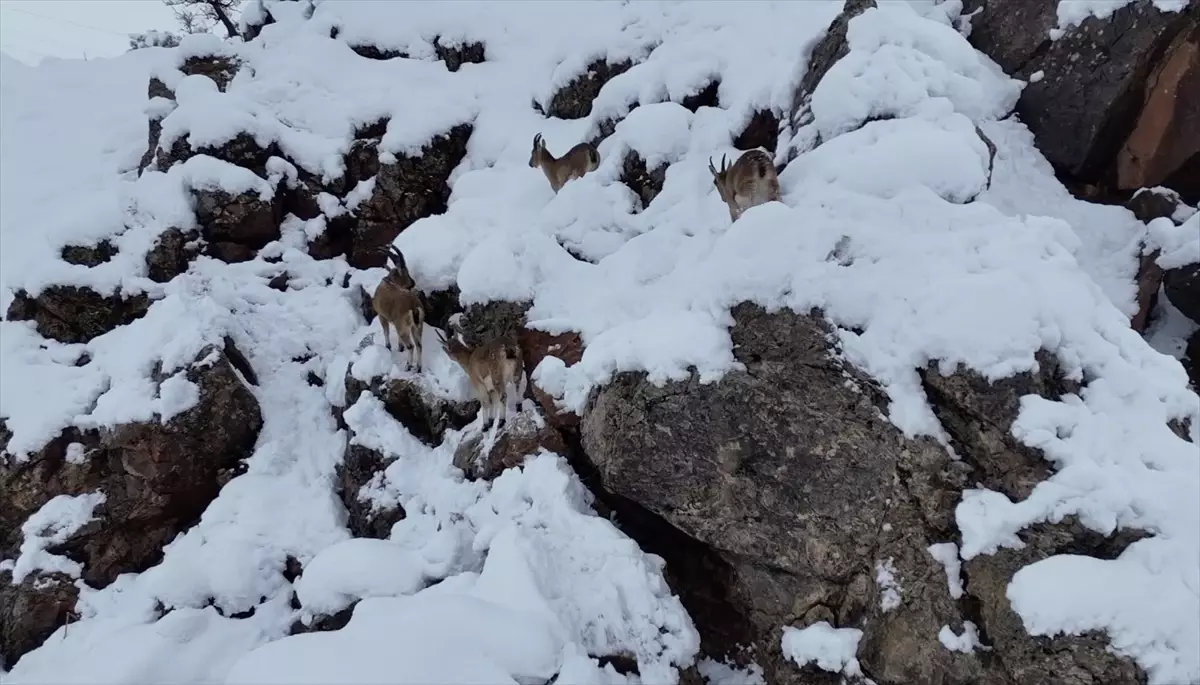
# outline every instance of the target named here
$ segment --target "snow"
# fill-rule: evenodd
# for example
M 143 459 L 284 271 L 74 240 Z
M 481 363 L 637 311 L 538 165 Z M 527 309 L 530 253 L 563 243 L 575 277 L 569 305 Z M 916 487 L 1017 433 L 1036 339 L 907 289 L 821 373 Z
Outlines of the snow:
M 1065 30 L 1079 25 L 1091 15 L 1101 20 L 1107 19 L 1118 10 L 1135 1 L 1133 0 L 1059 0 L 1057 6 L 1057 27 L 1051 31 L 1051 38 L 1056 39 L 1062 35 Z M 1182 12 L 1188 5 L 1189 0 L 1152 0 L 1153 5 L 1159 12 Z
M 880 590 L 880 604 L 884 613 L 889 612 L 900 606 L 902 599 L 901 587 L 896 577 L 896 571 L 892 559 L 888 558 L 877 563 L 875 569 L 875 578 Z
M 709 658 L 702 658 L 697 663 L 697 669 L 708 685 L 766 685 L 761 666 L 753 662 L 748 667 L 740 667 L 725 661 L 719 661 Z
M 691 619 L 664 581 L 662 563 L 594 513 L 588 493 L 560 455 L 537 453 L 490 483 L 465 480 L 451 459 L 472 429 L 450 431 L 437 449 L 416 440 L 368 393 L 347 404 L 344 377 L 414 382 L 432 398 L 469 398 L 465 377 L 424 330 L 426 369 L 420 376 L 401 370 L 357 312 L 357 286 L 373 291 L 384 271 L 309 259 L 303 246 L 341 212 L 354 212 L 377 187 L 369 178 L 343 199 L 323 197 L 320 218 L 284 220 L 281 237 L 249 262 L 226 264 L 203 256 L 167 285 L 148 280 L 144 256 L 164 229 L 196 229 L 191 188 L 274 197 L 303 173 L 339 179 L 355 128 L 387 118 L 381 161 L 410 154 L 459 123 L 473 126 L 466 157 L 452 174 L 448 212 L 413 223 L 396 241 L 424 291 L 459 285 L 463 304 L 526 299 L 533 329 L 579 332 L 587 348 L 577 365 L 550 357 L 529 375 L 564 408 L 582 411 L 591 392 L 622 371 L 645 371 L 652 383 L 698 375 L 707 384 L 735 368 L 728 307 L 748 299 L 770 308 L 820 309 L 836 328 L 842 356 L 877 379 L 889 394 L 888 418 L 907 435 L 945 438 L 914 370 L 936 360 L 946 373 L 961 364 L 992 380 L 1035 369 L 1038 349 L 1052 350 L 1085 391 L 1060 399 L 1024 398 L 1013 435 L 1045 453 L 1056 472 L 1021 503 L 986 490 L 967 490 L 957 512 L 963 560 L 1018 544 L 1024 527 L 1073 515 L 1102 535 L 1133 527 L 1154 533 L 1111 561 L 1059 555 L 1024 568 L 1009 587 L 1013 607 L 1034 635 L 1105 631 L 1116 650 L 1147 668 L 1153 685 L 1200 679 L 1197 577 L 1200 572 L 1200 472 L 1194 448 L 1166 428 L 1186 418 L 1200 441 L 1200 406 L 1179 363 L 1128 329 L 1142 247 L 1162 247 L 1161 265 L 1180 264 L 1196 254 L 1197 215 L 1145 225 L 1124 209 L 1078 202 L 1060 185 L 1023 124 L 1008 116 L 1021 89 L 953 29 L 960 8 L 887 2 L 850 22 L 850 51 L 813 94 L 813 125 L 824 143 L 796 158 L 781 175 L 783 201 L 752 208 L 732 225 L 707 171 L 758 109 L 786 112 L 802 53 L 837 13 L 840 3 L 441 3 L 323 2 L 264 4 L 276 20 L 249 44 L 189 35 L 178 49 L 147 48 L 110 60 L 50 63 L 4 74 L 0 115 L 0 306 L 58 283 L 152 298 L 147 316 L 79 346 L 42 340 L 31 323 L 0 321 L 0 414 L 13 434 L 7 451 L 23 461 L 69 426 L 99 429 L 130 421 L 166 421 L 198 399 L 186 372 L 205 348 L 231 337 L 256 371 L 264 426 L 244 473 L 228 483 L 196 524 L 165 547 L 162 563 L 99 590 L 82 586 L 78 621 L 14 664 L 5 682 L 240 682 L 519 681 L 628 682 L 594 655 L 633 654 L 644 682 L 674 682 L 700 648 Z M 163 117 L 164 137 L 209 146 L 245 133 L 277 149 L 264 178 L 201 154 L 166 172 L 131 173 L 145 148 L 147 113 Z M 380 541 L 350 540 L 335 471 L 350 443 L 381 452 L 388 466 L 355 496 L 377 507 L 403 506 L 407 515 Z M 601 167 L 555 193 L 527 160 L 535 133 L 560 153 L 628 112 L 601 146 Z M 599 58 L 641 60 L 608 84 L 582 120 L 546 119 L 533 108 Z M 859 630 L 819 625 L 784 631 L 783 647 L 795 661 L 852 674 Z M 645 210 L 618 178 L 626 150 L 669 165 L 662 191 Z M 177 71 L 187 56 L 227 56 L 243 65 L 223 94 L 210 79 Z M 488 60 L 451 73 L 435 59 L 434 41 L 483 41 Z M 354 617 L 343 631 L 285 637 L 294 621 L 355 603 Z M 91 269 L 61 261 L 60 248 L 103 239 L 119 249 L 114 259 Z M 676 102 L 719 79 L 720 107 L 688 112 Z M 151 73 L 175 89 L 179 105 L 145 102 Z M 349 49 L 364 44 L 406 52 L 415 59 L 369 60 Z M 934 545 L 954 595 L 956 548 Z M 1186 327 L 1165 307 L 1157 325 L 1164 341 Z M 294 585 L 284 576 L 289 556 L 305 568 Z M 284 269 L 290 274 L 286 293 L 266 284 Z M 994 161 L 975 127 L 996 145 Z
M 828 672 L 841 673 L 847 676 L 858 676 L 862 675 L 856 655 L 859 641 L 863 635 L 861 630 L 850 628 L 834 628 L 828 622 L 822 621 L 801 629 L 785 627 L 782 640 L 783 654 L 801 667 L 812 662 L 819 668 Z
M 963 594 L 963 585 L 961 573 L 961 561 L 959 557 L 957 544 L 951 542 L 931 544 L 928 548 L 929 553 L 943 566 L 947 576 L 948 592 L 953 599 L 960 599 Z
M 47 547 L 63 543 L 93 518 L 93 510 L 107 500 L 103 492 L 97 491 L 77 496 L 59 495 L 49 500 L 20 527 L 25 538 L 18 557 L 11 566 L 12 583 L 19 584 L 28 576 L 37 571 L 62 573 L 77 578 L 81 570 L 80 564 L 64 556 L 46 552 Z
M 980 642 L 977 626 L 972 621 L 963 621 L 963 634 L 957 634 L 949 625 L 944 625 L 939 632 L 938 637 L 940 642 L 949 650 L 964 653 L 971 653 L 980 648 L 987 649 Z

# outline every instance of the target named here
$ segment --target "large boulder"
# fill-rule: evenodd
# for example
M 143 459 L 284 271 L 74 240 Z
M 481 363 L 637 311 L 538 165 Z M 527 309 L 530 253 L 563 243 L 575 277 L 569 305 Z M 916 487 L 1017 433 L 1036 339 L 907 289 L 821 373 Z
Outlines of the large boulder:
M 40 576 L 27 576 L 19 583 L 13 583 L 12 571 L 2 570 L 0 574 L 0 667 L 4 666 L 4 658 L 9 659 L 8 667 L 12 666 L 16 658 L 38 647 L 56 630 L 76 617 L 74 609 L 79 592 L 70 577 L 60 573 L 52 573 Z
M 42 290 L 36 297 L 31 297 L 24 291 L 17 291 L 5 317 L 10 321 L 34 321 L 39 335 L 65 343 L 85 343 L 118 327 L 132 322 L 145 315 L 152 302 L 145 293 L 132 294 L 116 293 L 104 296 L 87 287 L 55 285 Z
M 244 261 L 253 258 L 254 252 L 280 237 L 280 205 L 276 201 L 263 199 L 254 191 L 235 195 L 220 189 L 193 189 L 197 221 L 201 227 L 201 234 L 208 243 L 210 254 L 229 262 Z
M 951 597 L 943 567 L 926 549 L 931 542 L 955 539 L 954 511 L 963 488 L 978 484 L 1019 497 L 1047 472 L 1041 457 L 1008 435 L 1022 395 L 1036 393 L 1056 398 L 1069 389 L 1049 355 L 1040 355 L 1041 369 L 994 384 L 963 370 L 945 377 L 931 370 L 923 374 L 930 397 L 963 459 L 956 461 L 930 439 L 909 440 L 881 416 L 888 397 L 875 383 L 831 355 L 829 328 L 818 316 L 768 312 L 745 303 L 734 308 L 733 349 L 746 370 L 729 372 L 719 383 L 701 384 L 697 378 L 654 387 L 642 374 L 622 373 L 595 395 L 582 420 L 582 447 L 619 519 L 651 551 L 665 555 L 673 583 L 697 623 L 708 655 L 739 657 L 739 645 L 752 645 L 770 683 L 824 682 L 810 668 L 799 670 L 780 654 L 780 630 L 785 626 L 805 627 L 822 622 L 863 630 L 858 655 L 865 676 L 883 684 L 1057 682 L 1059 667 L 1073 673 L 1099 663 L 1111 683 L 1139 683 L 1135 668 L 1107 653 L 1099 641 L 1070 642 L 1057 663 L 1034 656 L 1069 643 L 1056 640 L 1036 644 L 1026 635 L 1012 633 L 1006 651 L 962 653 L 944 649 L 937 636 L 944 624 L 959 632 L 968 620 L 990 637 L 976 604 L 991 595 Z M 981 557 L 976 563 L 991 567 L 1005 563 L 1000 557 Z
M 1195 44 L 1200 5 L 1193 3 L 1179 12 L 1163 12 L 1150 0 L 1141 0 L 1119 8 L 1107 19 L 1090 17 L 1052 41 L 1051 32 L 1057 25 L 1056 3 L 1021 0 L 972 0 L 966 10 L 980 10 L 971 20 L 970 43 L 996 61 L 1008 74 L 1030 81 L 1018 102 L 1018 113 L 1035 135 L 1040 151 L 1061 171 L 1079 183 L 1112 185 L 1129 190 L 1144 186 L 1173 185 L 1174 176 L 1197 151 L 1200 139 L 1195 133 L 1199 115 L 1195 102 Z
M 21 525 L 45 503 L 58 495 L 80 495 L 102 490 L 106 498 L 94 511 L 95 519 L 79 528 L 68 540 L 47 550 L 81 563 L 83 580 L 93 587 L 105 587 L 123 573 L 143 571 L 161 559 L 163 546 L 196 521 L 240 460 L 251 455 L 263 420 L 256 400 L 222 349 L 208 346 L 186 372 L 187 379 L 198 386 L 198 403 L 164 422 L 154 420 L 117 426 L 111 429 L 81 431 L 70 427 L 28 460 L 18 461 L 12 455 L 0 454 L 0 558 L 16 558 L 23 538 Z M 58 596 L 61 588 L 48 581 L 4 595 L 2 599 L 44 608 L 21 618 L 25 637 L 53 629 L 60 612 L 46 608 L 53 598 L 31 596 L 30 592 Z M 35 646 L 36 641 L 6 636 L 0 650 L 11 661 Z M 0 617 L 13 610 L 10 605 L 0 605 Z
M 489 442 L 490 429 L 473 433 L 464 439 L 456 449 L 453 462 L 470 479 L 492 480 L 507 469 L 521 466 L 528 455 L 535 455 L 544 450 L 558 454 L 567 454 L 567 447 L 560 433 L 541 416 L 534 412 L 521 412 L 496 430 L 494 441 Z

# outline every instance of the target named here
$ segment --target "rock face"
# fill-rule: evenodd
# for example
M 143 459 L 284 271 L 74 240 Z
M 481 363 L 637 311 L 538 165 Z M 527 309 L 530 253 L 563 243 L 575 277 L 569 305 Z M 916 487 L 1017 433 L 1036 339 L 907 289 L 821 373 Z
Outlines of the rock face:
M 1200 323 L 1200 263 L 1167 270 L 1163 275 L 1163 291 L 1170 302 L 1186 316 L 1194 322 Z
M 402 231 L 418 219 L 445 211 L 450 192 L 447 182 L 451 173 L 464 157 L 472 129 L 471 124 L 461 124 L 428 143 L 417 157 L 398 156 L 395 163 L 379 165 L 373 195 L 361 205 L 357 213 L 360 221 L 354 229 L 353 244 L 348 260 L 351 265 L 360 268 L 384 266 L 386 262 L 385 254 L 378 249 L 389 243 Z
M 196 217 L 201 226 L 201 234 L 209 244 L 209 254 L 228 262 L 248 261 L 253 258 L 256 251 L 280 236 L 278 207 L 273 202 L 261 199 L 256 193 L 247 193 L 235 196 L 218 189 L 193 190 L 196 201 Z
M 1036 391 L 1056 398 L 1066 387 L 1047 358 L 1039 374 L 1026 374 L 992 386 L 965 371 L 946 377 L 926 372 L 926 385 L 940 392 L 931 397 L 965 459 L 955 462 L 931 440 L 907 441 L 880 414 L 887 398 L 873 382 L 829 356 L 826 327 L 818 318 L 785 312 L 773 315 L 746 303 L 734 308 L 733 349 L 747 369 L 705 386 L 694 379 L 655 388 L 639 374 L 622 374 L 596 394 L 582 421 L 582 446 L 619 518 L 650 552 L 661 542 L 673 583 L 698 624 L 707 654 L 738 656 L 737 644 L 752 645 L 770 683 L 821 682 L 813 672 L 796 669 L 778 651 L 781 626 L 806 626 L 820 621 L 864 630 L 858 656 L 866 675 L 879 683 L 985 683 L 1058 682 L 1058 673 L 1094 670 L 1098 678 L 1074 683 L 1139 683 L 1133 668 L 1085 639 L 1060 652 L 1061 664 L 1044 658 L 1045 650 L 1065 646 L 1061 641 L 1038 643 L 1022 633 L 1004 633 L 1005 652 L 964 654 L 947 651 L 935 637 L 943 624 L 960 631 L 964 619 L 979 625 L 985 644 L 992 638 L 990 624 L 976 607 L 997 589 L 968 577 L 966 598 L 955 601 L 948 593 L 944 569 L 925 549 L 931 542 L 955 539 L 953 512 L 963 488 L 976 483 L 1015 495 L 1026 493 L 1045 471 L 1039 458 L 1006 434 L 1022 395 Z M 901 602 L 893 608 L 883 606 L 878 571 L 882 565 L 899 581 Z M 1016 571 L 994 556 L 975 560 L 1001 579 Z
M 185 232 L 177 228 L 172 228 L 163 232 L 157 239 L 151 250 L 147 253 L 146 258 L 148 276 L 156 282 L 165 283 L 187 270 L 190 262 L 199 251 L 196 242 L 199 237 L 198 231 Z
M 487 432 L 475 433 L 461 443 L 456 450 L 453 462 L 468 478 L 490 480 L 498 476 L 506 469 L 520 466 L 528 455 L 536 454 L 543 449 L 559 454 L 567 454 L 567 447 L 558 431 L 540 416 L 528 413 L 520 413 L 497 431 L 497 437 L 490 449 L 484 450 Z
M 546 115 L 563 119 L 578 119 L 590 115 L 593 102 L 606 82 L 632 68 L 633 62 L 629 60 L 613 63 L 602 60 L 598 60 L 588 65 L 586 72 L 577 77 L 554 93 L 546 109 Z
M 1175 175 L 1197 151 L 1200 110 L 1195 93 L 1197 23 L 1200 19 L 1200 6 L 1193 2 L 1181 12 L 1160 12 L 1150 0 L 1141 0 L 1117 10 L 1108 19 L 1089 18 L 1054 41 L 1049 36 L 1057 21 L 1055 4 L 1010 0 L 972 0 L 965 10 L 981 9 L 971 20 L 970 43 L 994 59 L 1008 74 L 1024 79 L 1042 71 L 1043 79 L 1027 84 L 1018 103 L 1018 114 L 1035 135 L 1041 152 L 1062 172 L 1078 182 L 1125 189 L 1157 185 L 1174 186 Z
M 388 539 L 393 524 L 405 518 L 406 512 L 401 505 L 378 507 L 371 502 L 360 497 L 360 492 L 363 487 L 377 478 L 386 468 L 388 462 L 379 452 L 356 445 L 349 445 L 342 463 L 337 467 L 337 484 L 338 494 L 347 510 L 347 525 L 354 537 L 366 537 L 380 539 Z
M 825 35 L 814 45 L 808 57 L 808 67 L 793 93 L 792 101 L 788 117 L 789 128 L 794 132 L 813 121 L 810 107 L 812 95 L 820 81 L 834 64 L 848 54 L 847 30 L 850 20 L 876 5 L 875 0 L 847 0 L 842 10 L 828 28 Z M 791 150 L 792 155 L 805 150 Z
M 652 170 L 648 170 L 645 160 L 635 151 L 629 150 L 623 160 L 622 170 L 620 180 L 628 186 L 640 198 L 643 208 L 648 207 L 655 197 L 661 192 L 667 169 L 667 164 L 660 164 Z
M 368 382 L 361 381 L 351 375 L 346 376 L 346 406 L 352 406 L 363 392 L 371 392 L 382 401 L 389 414 L 403 425 L 415 437 L 432 446 L 439 445 L 447 429 L 461 429 L 473 419 L 478 410 L 478 402 L 458 403 L 434 396 L 413 381 L 406 379 L 388 379 L 376 378 Z
M 109 240 L 103 240 L 94 245 L 69 245 L 62 248 L 61 258 L 68 263 L 91 267 L 110 261 L 118 253 L 115 247 Z
M 17 658 L 41 645 L 56 630 L 73 619 L 78 590 L 70 577 L 57 573 L 37 577 L 28 576 L 20 584 L 13 584 L 11 571 L 0 571 L 0 654 L 9 660 L 7 666 L 11 667 Z
M 1135 126 L 1118 154 L 1117 163 L 1118 188 L 1132 189 L 1166 183 L 1190 161 L 1200 158 L 1200 14 L 1196 15 L 1171 44 L 1152 73 L 1145 89 L 1144 103 Z M 1194 198 L 1200 192 L 1200 176 L 1193 171 L 1187 178 L 1177 177 L 1175 184 Z
M 65 343 L 85 343 L 121 325 L 127 324 L 145 315 L 151 303 L 146 294 L 102 296 L 90 288 L 74 286 L 51 286 L 42 291 L 37 297 L 30 297 L 23 291 L 18 291 L 7 312 L 7 321 L 35 321 L 38 334 Z
M 83 563 L 82 577 L 91 587 L 106 587 L 121 573 L 143 571 L 161 558 L 163 545 L 194 523 L 219 490 L 224 475 L 251 453 L 263 422 L 257 402 L 221 349 L 210 347 L 202 351 L 186 376 L 200 388 L 198 404 L 163 423 L 156 421 L 128 424 L 102 431 L 66 430 L 31 459 L 19 463 L 6 453 L 0 462 L 0 557 L 16 558 L 22 540 L 21 525 L 46 502 L 57 495 L 77 495 L 102 490 L 107 500 L 94 511 L 96 519 L 81 528 L 63 544 L 47 550 Z M 4 597 L 6 601 L 38 607 L 33 613 L 20 618 L 20 635 L 6 636 L 0 652 L 15 660 L 57 626 L 61 612 L 50 607 L 66 601 L 58 584 L 35 583 Z M 80 464 L 66 458 L 70 443 L 81 443 L 87 456 Z M 0 605 L 0 616 L 14 610 Z

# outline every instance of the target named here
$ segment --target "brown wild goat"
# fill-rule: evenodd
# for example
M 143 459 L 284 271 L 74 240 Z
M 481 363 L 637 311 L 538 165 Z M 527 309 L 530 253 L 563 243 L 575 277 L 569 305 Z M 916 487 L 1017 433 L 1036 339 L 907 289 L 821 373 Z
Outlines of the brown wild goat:
M 576 145 L 560 158 L 555 158 L 547 149 L 541 134 L 536 134 L 533 140 L 533 146 L 529 162 L 531 168 L 541 168 L 556 194 L 568 181 L 581 177 L 598 168 L 600 157 L 596 147 L 584 141 Z
M 415 282 L 408 270 L 402 253 L 392 245 L 388 245 L 387 250 L 394 264 L 375 290 L 372 303 L 380 321 L 386 346 L 391 350 L 389 324 L 395 327 L 399 343 L 409 354 L 407 366 L 412 366 L 415 360 L 415 371 L 420 372 L 422 368 L 422 335 L 424 319 L 424 311 L 420 298 L 415 289 Z
M 728 206 L 732 220 L 736 221 L 742 213 L 751 207 L 770 201 L 781 201 L 778 176 L 771 157 L 761 150 L 750 150 L 737 159 L 732 166 L 727 166 L 726 159 L 723 155 L 720 170 L 714 167 L 710 157 L 709 168 L 714 178 L 714 184 L 721 198 Z
M 524 390 L 523 363 L 519 346 L 511 338 L 499 338 L 471 348 L 454 336 L 449 338 L 440 330 L 435 330 L 445 353 L 465 371 L 480 403 L 481 428 L 491 417 L 493 425 L 504 421 L 510 401 L 514 399 L 519 403 Z

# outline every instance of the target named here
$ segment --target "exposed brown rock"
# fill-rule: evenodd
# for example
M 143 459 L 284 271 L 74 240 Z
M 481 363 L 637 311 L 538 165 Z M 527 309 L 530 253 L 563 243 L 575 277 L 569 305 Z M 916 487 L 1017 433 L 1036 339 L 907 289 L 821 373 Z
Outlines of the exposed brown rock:
M 64 246 L 61 251 L 61 258 L 68 263 L 90 267 L 94 267 L 110 261 L 118 253 L 116 248 L 109 240 L 102 240 L 94 245 L 72 245 Z
M 416 381 L 408 379 L 375 378 L 368 382 L 359 380 L 348 373 L 346 379 L 346 407 L 352 406 L 363 392 L 371 392 L 382 401 L 389 414 L 399 422 L 416 438 L 432 446 L 439 445 L 447 429 L 459 429 L 467 425 L 474 417 L 478 410 L 478 403 L 474 401 L 460 403 L 434 396 Z
M 1164 183 L 1192 157 L 1200 155 L 1200 16 L 1193 18 L 1190 29 L 1182 30 L 1167 50 L 1145 86 L 1145 100 L 1136 124 L 1117 156 L 1117 188 L 1126 189 L 1155 186 Z M 1200 192 L 1199 186 L 1191 191 Z
M 102 490 L 107 500 L 94 511 L 97 519 L 87 524 L 63 544 L 48 550 L 83 563 L 82 579 L 93 587 L 106 587 L 122 573 L 142 571 L 161 560 L 162 546 L 195 522 L 219 490 L 220 475 L 252 452 L 262 423 L 257 401 L 219 348 L 208 347 L 185 375 L 200 387 L 198 404 L 163 423 L 156 420 L 123 425 L 110 430 L 82 433 L 71 427 L 23 463 L 7 456 L 0 464 L 0 556 L 12 558 L 21 540 L 20 525 L 49 499 L 61 494 L 76 495 Z M 71 463 L 65 459 L 68 444 L 81 441 L 89 452 L 85 463 Z M 5 657 L 16 658 L 26 651 L 4 648 Z M 49 600 L 29 597 L 21 601 L 39 603 Z
M 1019 682 L 1058 682 L 1056 673 L 1094 672 L 1123 685 L 1142 682 L 1137 668 L 1107 653 L 1100 641 L 1037 640 L 1018 633 L 1005 634 L 1005 649 L 964 655 L 944 649 L 936 637 L 943 624 L 959 630 L 966 619 L 979 625 L 985 644 L 991 640 L 990 623 L 973 607 L 982 597 L 949 598 L 943 568 L 924 550 L 930 542 L 955 539 L 954 509 L 964 488 L 979 484 L 1019 496 L 1046 472 L 1043 458 L 1017 443 L 1008 433 L 1023 395 L 1035 393 L 1054 398 L 1075 388 L 1061 376 L 1051 355 L 1039 354 L 1040 370 L 993 384 L 965 370 L 945 377 L 931 370 L 923 373 L 927 393 L 963 460 L 955 462 L 932 440 L 906 440 L 879 412 L 887 406 L 886 394 L 872 381 L 830 355 L 828 326 L 817 317 L 784 312 L 772 314 L 746 303 L 734 308 L 734 354 L 746 367 L 708 385 L 696 378 L 655 387 L 640 374 L 621 374 L 595 394 L 581 425 L 583 452 L 600 482 L 599 490 L 624 527 L 648 551 L 665 555 L 669 579 L 698 625 L 705 654 L 741 658 L 748 644 L 770 683 L 822 683 L 829 675 L 795 667 L 779 653 L 779 626 L 806 626 L 821 620 L 865 631 L 857 654 L 866 675 L 879 684 L 921 683 L 1007 685 Z M 901 585 L 901 603 L 889 612 L 882 609 L 875 567 L 886 560 Z M 1099 549 L 1095 535 L 1076 527 L 1067 536 L 1084 554 Z M 1036 661 L 1044 649 L 1056 650 L 1058 662 Z M 982 556 L 977 563 L 992 568 L 1003 563 Z
M 500 475 L 504 470 L 521 465 L 528 455 L 535 455 L 542 449 L 562 455 L 566 453 L 567 447 L 558 431 L 543 419 L 522 412 L 496 430 L 496 440 L 490 450 L 484 451 L 485 442 L 489 429 L 471 434 L 457 447 L 454 458 L 454 465 L 462 470 L 468 478 L 490 480 Z
M 209 55 L 188 58 L 179 69 L 186 75 L 202 75 L 211 79 L 221 92 L 225 92 L 236 74 L 240 66 L 236 59 L 231 57 Z
M 1176 268 L 1166 270 L 1163 276 L 1163 291 L 1169 301 L 1182 313 L 1194 322 L 1200 323 L 1200 262 Z
M 367 59 L 380 60 L 386 60 L 402 58 L 407 58 L 410 56 L 405 52 L 396 50 L 380 48 L 374 45 L 363 44 L 351 45 L 350 48 L 357 54 Z
M 280 237 L 279 216 L 275 202 L 261 199 L 256 192 L 233 195 L 221 189 L 192 190 L 195 199 L 197 220 L 201 227 L 202 236 L 209 242 L 212 254 L 227 261 L 243 261 L 253 257 L 253 252 Z M 234 244 L 225 246 L 215 245 L 219 243 Z
M 470 42 L 455 44 L 444 42 L 440 37 L 434 41 L 435 52 L 438 58 L 443 61 L 449 71 L 456 72 L 464 63 L 483 63 L 485 59 L 485 49 L 484 44 L 477 42 Z
M 1141 221 L 1148 223 L 1156 218 L 1171 218 L 1182 204 L 1182 200 L 1178 194 L 1168 189 L 1159 187 L 1152 189 L 1143 189 L 1134 194 L 1126 204 L 1127 208 L 1134 213 L 1135 217 Z
M 527 374 L 531 374 L 546 356 L 553 356 L 559 358 L 568 366 L 578 363 L 582 358 L 584 346 L 580 336 L 573 331 L 555 335 L 534 329 L 522 328 L 517 336 L 522 352 L 524 367 Z M 529 384 L 529 390 L 540 406 L 547 422 L 562 430 L 571 430 L 578 426 L 579 418 L 574 412 L 559 411 L 553 398 L 532 381 Z
M 154 246 L 146 255 L 148 275 L 154 281 L 164 283 L 187 271 L 189 264 L 199 250 L 195 243 L 199 238 L 199 233 L 195 231 L 185 232 L 177 228 L 170 228 L 159 235 Z
M 765 148 L 769 154 L 773 154 L 777 146 L 778 141 L 780 120 L 776 113 L 769 110 L 758 110 L 752 117 L 743 132 L 736 137 L 733 142 L 734 147 L 740 150 L 749 150 L 757 148 Z
M 1144 333 L 1149 325 L 1151 315 L 1156 307 L 1159 289 L 1162 284 L 1163 276 L 1163 270 L 1156 262 L 1162 251 L 1156 249 L 1140 257 L 1138 270 L 1134 280 L 1137 285 L 1136 301 L 1138 308 L 1131 320 L 1131 328 L 1140 333 Z
M 216 146 L 202 146 L 194 149 L 188 142 L 186 135 L 174 140 L 168 150 L 160 146 L 157 151 L 157 168 L 164 171 L 197 155 L 206 155 L 249 170 L 263 178 L 267 177 L 266 164 L 270 158 L 279 154 L 274 144 L 262 147 L 250 133 L 242 132 L 223 144 Z
M 620 180 L 628 186 L 639 197 L 643 208 L 647 207 L 661 191 L 665 178 L 667 167 L 665 163 L 657 166 L 652 170 L 647 170 L 646 161 L 635 151 L 629 150 L 624 158 Z
M 788 117 L 789 128 L 794 132 L 812 123 L 811 104 L 811 97 L 817 86 L 832 66 L 849 52 L 847 40 L 847 28 L 850 20 L 860 15 L 868 9 L 876 7 L 875 0 L 847 0 L 842 10 L 827 29 L 825 35 L 815 43 L 808 56 L 806 71 L 794 91 Z M 807 151 L 796 149 L 793 153 Z
M 707 85 L 695 92 L 683 98 L 679 103 L 685 108 L 694 113 L 701 107 L 719 107 L 719 90 L 721 82 L 719 78 L 714 78 Z
M 7 312 L 7 321 L 35 320 L 38 334 L 65 343 L 85 343 L 121 325 L 127 324 L 144 316 L 152 303 L 146 294 L 102 296 L 90 288 L 54 285 L 47 288 L 33 299 L 24 291 L 18 291 Z
M 385 254 L 378 249 L 391 243 L 398 234 L 418 219 L 444 212 L 451 192 L 447 182 L 451 173 L 464 157 L 472 129 L 471 124 L 459 124 L 445 134 L 436 137 L 423 147 L 420 156 L 397 156 L 396 163 L 379 165 L 373 195 L 359 206 L 357 213 L 360 220 L 353 230 L 353 244 L 348 256 L 349 264 L 359 268 L 385 266 Z
M 354 536 L 381 539 L 388 539 L 393 524 L 405 518 L 406 513 L 401 505 L 377 508 L 371 502 L 360 499 L 360 490 L 385 470 L 388 462 L 379 452 L 356 445 L 349 445 L 342 463 L 337 466 L 337 491 L 348 513 L 347 525 Z
M 73 609 L 79 593 L 71 578 L 62 574 L 53 574 L 27 577 L 19 584 L 13 584 L 11 571 L 0 571 L 0 654 L 7 658 L 9 669 L 13 666 L 17 658 L 41 645 L 58 628 L 78 618 Z
M 546 109 L 547 116 L 563 119 L 579 119 L 591 114 L 592 104 L 604 85 L 613 78 L 632 68 L 633 62 L 629 60 L 613 63 L 602 60 L 597 60 L 588 65 L 584 73 L 578 76 L 554 93 Z
M 1043 78 L 1025 86 L 1016 110 L 1035 136 L 1040 150 L 1059 171 L 1078 183 L 1115 185 L 1117 154 L 1134 128 L 1146 96 L 1144 89 L 1168 47 L 1182 32 L 1192 30 L 1200 12 L 1196 2 L 1182 12 L 1161 12 L 1148 0 L 1141 0 L 1116 10 L 1108 19 L 1088 18 L 1055 41 L 1048 34 L 1057 23 L 1055 4 L 1012 0 L 975 0 L 971 5 L 982 10 L 971 19 L 970 43 L 996 61 L 1010 75 L 1026 80 L 1035 72 L 1043 72 Z

